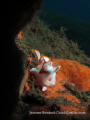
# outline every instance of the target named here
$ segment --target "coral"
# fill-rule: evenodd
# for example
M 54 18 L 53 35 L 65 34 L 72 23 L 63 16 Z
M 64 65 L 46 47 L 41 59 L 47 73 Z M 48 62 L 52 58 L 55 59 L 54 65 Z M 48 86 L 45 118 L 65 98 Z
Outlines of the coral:
M 78 90 L 82 91 L 86 91 L 90 90 L 90 68 L 79 63 L 80 62 L 70 60 L 58 59 L 54 59 L 53 62 L 56 66 L 60 65 L 62 66 L 60 70 L 57 72 L 56 76 L 57 82 L 56 80 L 56 84 L 53 88 L 56 90 L 55 91 L 61 90 L 62 91 L 65 89 L 63 85 L 66 83 L 71 84 L 69 85 L 75 86 Z M 51 93 L 52 91 L 53 93 L 52 88 L 48 88 L 48 92 L 50 89 Z M 54 94 L 50 94 L 50 96 L 52 95 Z M 33 71 L 32 68 L 31 71 Z M 28 75 L 29 77 L 31 76 L 29 75 Z M 37 67 L 38 69 L 38 66 Z
M 80 62 L 81 63 L 88 65 L 90 64 L 90 59 L 87 55 L 86 57 L 84 50 L 83 52 L 77 42 L 72 42 L 74 41 L 70 39 L 69 40 L 67 35 L 67 37 L 63 36 L 63 38 L 61 38 L 60 31 L 51 30 L 49 25 L 48 25 L 39 18 L 40 17 L 35 16 L 32 21 L 31 24 L 27 25 L 23 31 L 23 38 L 22 42 L 24 39 L 25 43 L 23 43 L 23 47 L 26 43 L 28 47 L 33 49 L 37 49 L 42 52 L 40 53 L 50 57 L 51 59 L 52 57 L 56 59 L 62 58 L 63 59 L 68 59 Z M 25 48 L 22 50 L 25 51 Z M 56 23 L 55 20 L 54 23 Z M 20 41 L 20 40 L 21 39 L 17 40 Z
M 57 72 L 56 79 L 57 79 L 55 87 L 54 85 L 53 88 L 48 88 L 47 91 L 47 98 L 51 98 L 60 96 L 60 94 L 56 91 L 64 91 L 66 90 L 64 84 L 67 83 L 71 85 L 71 86 L 75 86 L 78 90 L 82 91 L 86 91 L 90 90 L 90 68 L 87 68 L 89 67 L 83 65 L 78 62 L 69 60 L 59 59 L 54 59 L 53 62 L 54 62 L 56 66 L 60 64 L 62 66 L 60 70 L 60 71 Z
M 61 65 L 61 68 L 58 72 L 57 70 L 56 79 L 56 83 L 54 86 L 50 87 L 47 88 L 47 91 L 43 92 L 42 92 L 40 88 L 35 86 L 34 83 L 37 79 L 32 77 L 32 74 L 29 72 L 30 75 L 29 76 L 28 82 L 31 87 L 31 89 L 27 92 L 26 92 L 25 96 L 23 96 L 22 101 L 26 103 L 28 103 L 28 108 L 32 103 L 32 107 L 27 109 L 29 110 L 27 111 L 39 112 L 37 111 L 43 112 L 41 111 L 49 112 L 54 112 L 55 111 L 62 112 L 69 111 L 63 116 L 62 117 L 63 120 L 64 118 L 65 115 L 66 116 L 66 120 L 69 116 L 69 120 L 70 119 L 74 116 L 74 117 L 79 119 L 82 120 L 82 114 L 78 115 L 78 113 L 82 111 L 84 116 L 84 120 L 89 119 L 90 119 L 89 111 L 90 101 L 90 91 L 85 91 L 88 90 L 89 90 L 90 86 L 90 81 L 89 83 L 90 77 L 90 68 L 83 65 L 78 62 L 69 60 L 61 59 L 54 59 L 53 62 L 56 65 Z M 32 116 L 32 115 L 25 114 L 24 118 L 33 119 L 41 118 L 43 119 L 43 116 L 36 115 Z M 53 113 L 52 114 L 52 118 L 49 119 L 53 119 L 53 117 L 59 119 L 61 116 L 61 114 L 57 115 L 53 115 Z M 69 115 L 69 112 L 77 112 L 77 115 L 71 114 Z M 23 104 L 24 108 L 25 106 L 24 110 L 18 110 L 22 113 L 27 107 Z M 88 84 L 84 84 L 84 82 L 85 78 Z M 80 79 L 79 75 L 80 75 L 83 74 Z M 78 84 L 78 80 L 80 80 L 80 84 Z M 47 118 L 47 113 L 44 117 Z M 85 76 L 84 74 L 84 69 L 85 69 Z M 20 109 L 20 106 L 18 106 L 18 109 Z M 29 58 L 30 60 L 32 59 L 30 58 Z M 47 62 L 49 60 L 48 58 Z M 38 61 L 41 62 L 41 61 L 42 60 Z M 25 101 L 23 101 L 24 98 Z M 66 115 L 67 115 L 68 114 L 68 117 Z M 83 76 L 83 80 L 82 78 Z M 39 99 L 40 97 L 40 101 Z M 40 69 L 40 66 L 39 67 Z M 87 74 L 86 73 L 87 71 Z M 86 76 L 87 75 L 87 78 Z

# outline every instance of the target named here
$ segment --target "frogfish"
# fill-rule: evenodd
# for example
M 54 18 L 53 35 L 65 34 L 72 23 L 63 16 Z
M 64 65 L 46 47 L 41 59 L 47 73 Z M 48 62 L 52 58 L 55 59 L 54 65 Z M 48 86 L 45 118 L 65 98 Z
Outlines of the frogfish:
M 55 66 L 53 63 L 53 59 L 52 58 L 50 59 L 49 57 L 45 56 L 41 55 L 43 56 L 41 56 L 39 51 L 38 50 L 34 50 L 38 58 L 38 64 L 36 68 L 32 68 L 30 71 L 30 72 L 34 73 L 37 79 L 35 81 L 35 85 L 40 86 L 41 86 L 42 90 L 42 91 L 46 91 L 47 89 L 47 87 L 54 86 L 56 82 L 56 73 L 60 68 L 62 66 Z

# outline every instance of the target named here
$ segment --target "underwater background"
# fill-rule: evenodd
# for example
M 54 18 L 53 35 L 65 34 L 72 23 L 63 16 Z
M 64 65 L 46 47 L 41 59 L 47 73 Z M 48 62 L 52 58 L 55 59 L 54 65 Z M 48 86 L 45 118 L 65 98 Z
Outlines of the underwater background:
M 32 22 L 25 27 L 21 32 L 22 32 L 22 37 L 18 36 L 16 39 L 16 43 L 20 50 L 26 54 L 27 58 L 32 56 L 32 61 L 29 66 L 30 68 L 35 67 L 37 66 L 38 62 L 36 54 L 32 51 L 32 49 L 36 49 L 40 51 L 41 55 L 45 55 L 49 57 L 54 59 L 55 66 L 56 65 L 61 65 L 61 69 L 60 70 L 57 74 L 57 82 L 55 86 L 51 88 L 47 88 L 49 89 L 43 94 L 40 88 L 35 86 L 34 83 L 35 76 L 31 74 L 31 77 L 27 78 L 26 82 L 27 82 L 30 87 L 29 91 L 27 93 L 24 89 L 24 91 L 22 95 L 19 99 L 18 104 L 15 110 L 15 113 L 20 114 L 22 114 L 29 110 L 34 111 L 43 111 L 41 110 L 48 111 L 62 111 L 67 110 L 67 111 L 71 110 L 76 111 L 85 111 L 87 114 L 83 116 L 75 116 L 75 115 L 70 118 L 66 116 L 64 116 L 66 120 L 85 120 L 90 118 L 90 64 L 90 9 L 90 0 L 44 0 L 44 2 L 41 10 L 37 12 L 37 13 L 32 20 Z M 39 116 L 44 120 L 48 120 L 48 119 L 53 120 L 53 116 L 55 119 L 60 120 L 60 117 L 58 116 L 51 115 L 49 119 L 47 115 L 46 114 L 45 119 L 43 116 Z M 37 119 L 37 116 L 33 115 L 31 116 L 27 120 L 34 117 L 35 120 Z M 61 115 L 62 120 L 63 116 Z
M 48 0 L 45 0 L 43 4 L 44 9 L 45 8 L 48 8 L 58 12 L 61 14 L 65 15 L 79 19 L 81 19 L 82 20 L 90 23 L 90 0 L 49 0 L 49 3 Z
M 61 26 L 62 27 L 63 27 L 67 29 L 66 34 L 68 38 L 73 40 L 73 41 L 77 42 L 77 44 L 82 48 L 80 49 L 84 50 L 87 55 L 90 56 L 90 46 L 89 48 L 90 44 L 90 0 L 49 0 L 49 3 L 48 0 L 45 0 L 43 5 L 45 13 L 41 18 L 49 24 L 51 29 L 59 30 Z

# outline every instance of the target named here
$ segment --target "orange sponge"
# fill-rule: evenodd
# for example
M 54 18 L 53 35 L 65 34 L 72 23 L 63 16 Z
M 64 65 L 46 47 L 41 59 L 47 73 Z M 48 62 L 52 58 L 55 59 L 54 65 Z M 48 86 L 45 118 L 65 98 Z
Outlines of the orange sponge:
M 27 81 L 24 86 L 24 91 L 26 92 L 30 90 L 32 88 L 28 85 Z
M 22 32 L 21 30 L 17 36 L 21 38 L 23 38 Z
M 82 90 L 88 91 L 90 88 L 90 68 L 79 63 L 79 62 L 68 60 L 59 59 L 55 59 L 54 61 L 55 65 L 61 65 L 61 69 L 57 72 L 57 83 L 58 81 L 59 80 L 64 83 L 65 82 L 71 83 L 71 84 L 75 85 L 78 89 L 79 90 L 84 91 Z

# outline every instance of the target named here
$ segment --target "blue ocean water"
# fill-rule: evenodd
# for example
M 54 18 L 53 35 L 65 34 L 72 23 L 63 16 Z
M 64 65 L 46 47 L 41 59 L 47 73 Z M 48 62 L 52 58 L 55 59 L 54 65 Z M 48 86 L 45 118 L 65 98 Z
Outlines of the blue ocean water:
M 75 42 L 76 42 L 85 53 L 87 55 L 90 57 L 90 0 L 44 0 L 43 6 L 44 10 L 44 12 L 42 16 L 41 17 L 50 27 L 50 29 L 60 30 L 61 27 L 63 27 L 67 29 L 66 35 L 68 36 L 66 37 Z
M 43 3 L 44 8 L 49 8 L 59 12 L 62 14 L 78 18 L 83 20 L 87 22 L 90 22 L 90 0 L 44 0 L 44 5 Z

